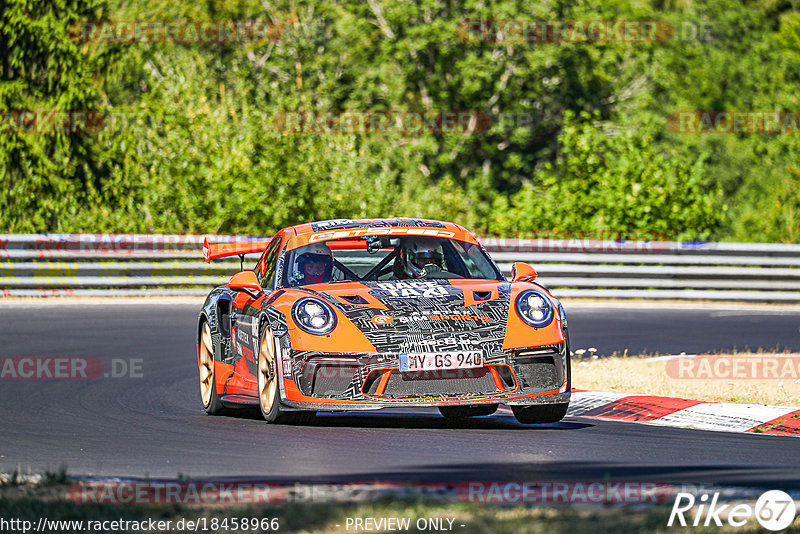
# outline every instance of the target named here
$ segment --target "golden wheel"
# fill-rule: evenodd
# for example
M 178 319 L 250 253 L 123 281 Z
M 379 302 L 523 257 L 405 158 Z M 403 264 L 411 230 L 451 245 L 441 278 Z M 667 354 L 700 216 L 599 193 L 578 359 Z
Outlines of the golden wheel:
M 220 398 L 216 390 L 215 381 L 215 377 L 214 354 L 210 328 L 208 322 L 204 321 L 202 326 L 199 344 L 198 358 L 199 370 L 201 399 L 206 412 L 212 415 L 221 413 L 224 409 Z
M 276 360 L 275 353 L 274 338 L 269 328 L 265 328 L 261 340 L 259 352 L 257 376 L 258 390 L 259 401 L 262 413 L 266 416 L 272 412 L 276 401 L 277 383 L 275 364 Z
M 257 366 L 257 391 L 261 412 L 266 421 L 272 423 L 305 423 L 311 420 L 316 412 L 304 411 L 287 411 L 281 408 L 279 397 L 279 379 L 278 368 L 279 360 L 276 350 L 275 339 L 269 327 L 265 326 L 262 333 Z

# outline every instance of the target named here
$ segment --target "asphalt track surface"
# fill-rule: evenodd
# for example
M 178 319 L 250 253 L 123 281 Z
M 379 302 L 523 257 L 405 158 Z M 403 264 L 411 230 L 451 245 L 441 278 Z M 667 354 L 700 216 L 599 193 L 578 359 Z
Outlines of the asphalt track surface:
M 0 471 L 42 472 L 66 465 L 72 475 L 175 478 L 180 475 L 206 479 L 244 477 L 265 480 L 316 482 L 378 481 L 559 480 L 642 480 L 689 484 L 800 488 L 800 438 L 700 431 L 569 417 L 555 425 L 523 426 L 506 414 L 455 423 L 442 419 L 435 409 L 321 415 L 308 427 L 268 425 L 251 412 L 234 417 L 211 417 L 204 414 L 199 401 L 194 332 L 199 303 L 75 303 L 0 303 L 0 357 L 45 356 L 80 356 L 101 358 L 108 370 L 112 359 L 142 359 L 141 377 L 82 380 L 0 380 Z M 598 348 L 598 354 L 616 351 L 675 353 L 739 348 L 776 347 L 800 351 L 800 311 L 765 309 L 743 313 L 738 309 L 675 309 L 657 305 L 629 310 L 597 306 L 568 308 L 573 346 Z

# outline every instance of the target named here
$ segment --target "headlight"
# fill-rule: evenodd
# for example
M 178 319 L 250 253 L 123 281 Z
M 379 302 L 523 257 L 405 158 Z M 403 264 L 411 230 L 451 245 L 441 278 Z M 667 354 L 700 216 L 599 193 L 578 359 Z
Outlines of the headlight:
M 524 322 L 533 327 L 539 328 L 549 325 L 553 318 L 553 307 L 549 299 L 541 292 L 534 290 L 526 290 L 519 294 L 515 302 L 515 309 Z
M 319 299 L 311 297 L 304 297 L 297 301 L 293 307 L 292 314 L 294 320 L 300 328 L 309 333 L 317 335 L 324 335 L 330 333 L 335 327 L 337 323 L 336 315 L 331 307 L 326 303 Z

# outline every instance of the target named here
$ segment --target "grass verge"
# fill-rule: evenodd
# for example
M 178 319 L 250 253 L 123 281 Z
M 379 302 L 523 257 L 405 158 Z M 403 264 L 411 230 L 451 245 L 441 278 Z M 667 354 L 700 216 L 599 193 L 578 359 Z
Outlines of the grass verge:
M 368 503 L 290 503 L 266 506 L 185 507 L 174 505 L 78 505 L 66 499 L 51 486 L 41 493 L 35 490 L 20 492 L 18 486 L 12 493 L 0 488 L 0 519 L 27 521 L 36 526 L 41 518 L 58 521 L 81 521 L 81 525 L 47 530 L 54 533 L 102 532 L 187 532 L 186 521 L 201 522 L 210 528 L 215 519 L 219 525 L 226 519 L 270 520 L 277 517 L 278 532 L 325 534 L 344 534 L 350 532 L 387 532 L 392 529 L 364 528 L 356 530 L 353 525 L 355 519 L 408 518 L 409 527 L 402 532 L 429 532 L 442 530 L 430 528 L 429 519 L 440 520 L 449 532 L 476 534 L 554 534 L 580 532 L 590 532 L 594 534 L 675 532 L 676 526 L 667 527 L 671 506 L 612 506 L 506 507 L 468 503 L 448 503 L 394 498 Z M 169 530 L 149 530 L 142 528 L 87 530 L 88 521 L 148 521 L 171 521 Z M 683 532 L 759 532 L 758 523 L 748 524 L 744 527 L 677 527 Z M 206 531 L 219 533 L 238 532 L 269 532 L 273 529 L 234 529 L 229 527 Z M 784 532 L 800 533 L 800 521 L 796 522 Z M 176 528 L 182 520 L 184 529 Z
M 691 372 L 679 373 L 677 360 L 669 363 L 669 359 L 637 356 L 573 359 L 573 386 L 578 389 L 686 398 L 695 400 L 800 407 L 800 378 L 790 373 L 780 373 L 787 359 L 794 361 L 795 369 L 800 355 L 781 355 L 778 359 L 775 354 L 743 352 L 739 353 L 714 355 L 715 358 L 728 358 L 731 363 L 718 367 L 723 372 L 716 372 L 713 366 L 686 365 Z M 784 378 L 742 378 L 733 372 L 737 361 L 741 362 L 741 369 L 748 371 L 755 364 L 759 369 L 765 358 L 776 358 L 778 362 L 778 376 Z

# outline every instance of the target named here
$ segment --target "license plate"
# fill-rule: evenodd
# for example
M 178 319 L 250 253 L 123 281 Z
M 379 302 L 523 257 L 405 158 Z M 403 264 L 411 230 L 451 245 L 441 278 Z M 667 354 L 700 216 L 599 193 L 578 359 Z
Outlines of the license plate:
M 438 370 L 469 369 L 484 367 L 482 352 L 478 351 L 452 351 L 454 352 L 434 353 L 400 354 L 400 372 L 408 372 Z

